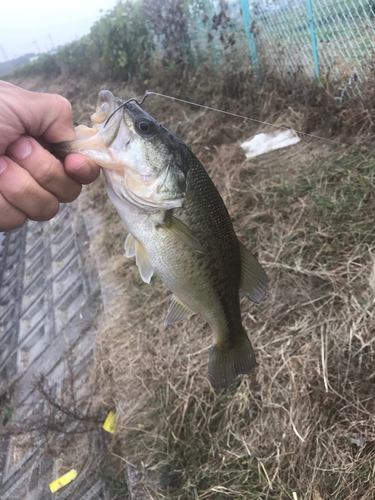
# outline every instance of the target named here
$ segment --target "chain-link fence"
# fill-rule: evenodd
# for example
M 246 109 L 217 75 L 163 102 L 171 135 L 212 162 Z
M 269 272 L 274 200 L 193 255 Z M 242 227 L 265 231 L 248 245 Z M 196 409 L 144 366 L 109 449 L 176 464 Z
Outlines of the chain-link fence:
M 163 68 L 176 69 L 176 78 L 180 78 L 188 65 L 199 70 L 202 63 L 209 62 L 220 72 L 238 72 L 251 66 L 256 74 L 270 68 L 287 78 L 294 78 L 300 74 L 317 80 L 324 85 L 327 80 L 335 85 L 335 96 L 342 97 L 360 93 L 362 84 L 374 68 L 375 42 L 375 0 L 119 0 L 115 7 L 107 12 L 91 29 L 90 34 L 59 49 L 55 55 L 47 54 L 37 60 L 33 66 L 26 67 L 24 73 L 29 72 L 87 74 L 93 71 L 102 71 L 127 79 L 134 75 L 148 76 L 150 68 Z M 153 66 L 149 63 L 162 63 Z
M 265 65 L 272 67 L 288 78 L 300 73 L 323 80 L 328 78 L 334 81 L 341 96 L 360 92 L 360 86 L 373 67 L 375 48 L 375 0 L 200 0 L 190 5 L 190 20 L 188 30 L 184 35 L 184 45 L 187 53 L 191 54 L 196 64 L 208 58 L 212 59 L 218 69 L 231 60 L 236 59 L 242 61 L 244 65 L 250 61 L 255 71 Z

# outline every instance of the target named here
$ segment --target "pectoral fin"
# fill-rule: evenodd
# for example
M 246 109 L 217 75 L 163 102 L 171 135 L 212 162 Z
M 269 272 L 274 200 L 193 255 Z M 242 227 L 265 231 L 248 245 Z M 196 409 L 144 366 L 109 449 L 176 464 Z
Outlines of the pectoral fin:
M 136 253 L 135 243 L 136 241 L 134 237 L 129 233 L 126 239 L 125 243 L 125 247 L 126 257 L 129 258 L 130 258 L 137 254 Z
M 151 262 L 143 245 L 136 238 L 135 240 L 136 262 L 139 269 L 140 274 L 143 281 L 147 283 L 150 283 L 153 272 L 153 267 Z
M 163 228 L 169 232 L 173 236 L 181 241 L 187 245 L 200 252 L 203 251 L 201 243 L 199 241 L 193 233 L 185 224 L 175 217 L 171 216 L 167 221 L 159 226 Z
M 169 325 L 175 323 L 179 321 L 187 318 L 191 316 L 195 313 L 176 297 L 172 296 L 169 308 L 163 325 Z
M 240 249 L 242 273 L 241 274 L 240 290 L 253 302 L 258 303 L 261 301 L 266 293 L 268 286 L 268 279 L 264 270 L 257 260 L 246 248 L 240 241 L 239 243 Z

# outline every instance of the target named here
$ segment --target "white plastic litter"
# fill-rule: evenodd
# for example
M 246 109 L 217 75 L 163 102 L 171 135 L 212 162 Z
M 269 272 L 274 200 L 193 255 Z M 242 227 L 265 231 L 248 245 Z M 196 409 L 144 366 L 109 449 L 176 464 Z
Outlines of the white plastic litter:
M 345 434 L 345 438 L 346 436 L 352 445 L 353 444 L 359 447 L 361 447 L 365 444 L 365 440 L 364 437 L 359 434 Z
M 301 140 L 292 129 L 274 133 L 261 133 L 256 135 L 250 140 L 240 145 L 246 151 L 246 158 L 252 158 L 266 153 L 270 151 L 296 144 Z

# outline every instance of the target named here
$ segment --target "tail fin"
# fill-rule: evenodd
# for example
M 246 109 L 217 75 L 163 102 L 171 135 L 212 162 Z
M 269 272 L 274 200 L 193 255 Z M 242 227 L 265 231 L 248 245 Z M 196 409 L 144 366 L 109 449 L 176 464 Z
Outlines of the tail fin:
M 238 337 L 233 345 L 229 346 L 225 343 L 219 344 L 213 344 L 210 351 L 209 374 L 209 379 L 212 386 L 216 389 L 228 388 L 234 381 L 238 375 L 247 373 L 257 365 L 254 352 L 250 341 L 244 329 L 242 335 Z

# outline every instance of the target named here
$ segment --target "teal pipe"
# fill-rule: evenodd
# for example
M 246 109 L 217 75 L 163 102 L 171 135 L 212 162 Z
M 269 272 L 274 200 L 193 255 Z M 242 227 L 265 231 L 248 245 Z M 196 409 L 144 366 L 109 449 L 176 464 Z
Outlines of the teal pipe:
M 319 58 L 317 42 L 314 18 L 312 0 L 307 0 L 308 11 L 310 26 L 313 53 L 315 66 L 315 70 L 316 76 L 318 80 L 320 79 L 319 68 Z
M 218 67 L 219 63 L 217 54 L 215 46 L 213 41 L 212 39 L 210 43 L 212 55 L 214 60 L 215 66 Z
M 210 42 L 211 52 L 216 68 L 220 67 L 219 66 L 219 61 L 217 53 L 214 42 L 212 39 Z M 213 10 L 213 6 L 210 0 L 203 0 L 203 4 L 205 7 L 206 13 L 210 13 L 210 15 L 212 14 Z M 199 21 L 199 25 L 201 25 L 203 29 L 203 24 L 202 21 Z
M 259 61 L 255 37 L 251 31 L 251 27 L 252 23 L 250 10 L 249 5 L 249 0 L 240 0 L 240 2 L 245 30 L 246 38 L 249 46 L 251 63 L 256 73 L 258 72 L 259 66 Z

